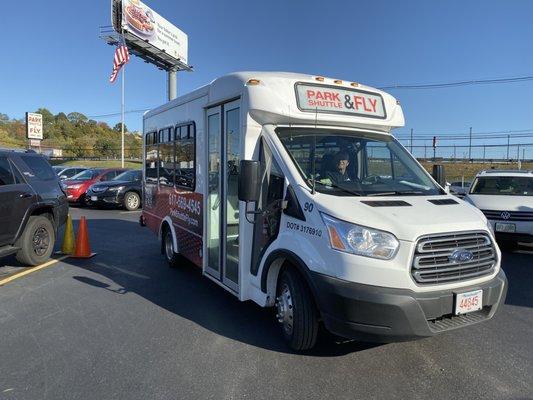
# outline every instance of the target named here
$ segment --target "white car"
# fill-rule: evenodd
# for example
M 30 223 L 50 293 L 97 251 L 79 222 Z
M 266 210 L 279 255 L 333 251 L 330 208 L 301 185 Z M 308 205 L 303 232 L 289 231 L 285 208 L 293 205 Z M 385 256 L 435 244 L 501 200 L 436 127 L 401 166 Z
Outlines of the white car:
M 533 171 L 493 170 L 481 171 L 476 177 L 467 195 L 464 200 L 474 205 L 482 211 L 490 222 L 495 232 L 497 240 L 506 245 L 514 245 L 518 242 L 533 242 Z

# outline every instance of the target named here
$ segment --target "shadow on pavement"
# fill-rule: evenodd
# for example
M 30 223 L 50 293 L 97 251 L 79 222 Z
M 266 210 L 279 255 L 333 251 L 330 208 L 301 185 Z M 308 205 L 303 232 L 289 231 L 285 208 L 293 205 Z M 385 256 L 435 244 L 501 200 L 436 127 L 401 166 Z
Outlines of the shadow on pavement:
M 199 268 L 189 263 L 178 268 L 169 268 L 159 251 L 160 247 L 155 236 L 146 228 L 142 228 L 137 223 L 115 219 L 94 219 L 89 221 L 89 227 L 92 250 L 98 252 L 98 256 L 89 260 L 68 260 L 73 265 L 86 268 L 112 281 L 119 289 L 112 289 L 109 284 L 84 276 L 73 276 L 76 281 L 101 289 L 112 291 L 119 294 L 134 293 L 159 306 L 218 334 L 244 343 L 278 352 L 293 353 L 283 340 L 281 332 L 275 320 L 274 310 L 261 308 L 251 301 L 240 302 L 237 298 L 203 276 Z M 378 345 L 349 341 L 335 337 L 327 332 L 321 332 L 317 347 L 305 354 L 323 357 L 337 356 L 372 348 Z
M 529 246 L 521 245 L 514 251 L 502 251 L 502 267 L 506 274 L 509 283 L 509 287 L 507 295 L 506 304 L 525 307 L 533 307 L 533 247 Z

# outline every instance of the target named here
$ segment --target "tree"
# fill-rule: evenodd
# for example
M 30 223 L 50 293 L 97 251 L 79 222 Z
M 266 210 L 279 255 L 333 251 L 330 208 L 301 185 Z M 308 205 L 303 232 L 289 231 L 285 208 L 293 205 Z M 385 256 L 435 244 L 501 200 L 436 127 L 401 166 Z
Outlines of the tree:
M 4 123 L 9 122 L 9 116 L 6 114 L 0 113 L 0 123 Z
M 113 127 L 113 131 L 121 133 L 122 129 L 122 123 L 120 122 Z M 128 132 L 127 126 L 124 123 L 124 131 L 127 132 Z
M 70 122 L 75 124 L 79 124 L 87 122 L 88 118 L 84 114 L 77 112 L 72 112 L 68 114 L 67 117 Z
M 98 155 L 100 155 L 108 157 L 112 155 L 114 143 L 110 140 L 107 138 L 103 137 L 99 137 L 96 141 L 94 147 L 95 150 Z
M 55 119 L 53 115 L 48 109 L 44 108 L 40 108 L 35 112 L 41 114 L 43 117 L 43 124 L 46 125 L 51 124 L 55 122 Z
M 55 116 L 55 120 L 58 122 L 67 122 L 69 121 L 65 113 L 61 112 Z

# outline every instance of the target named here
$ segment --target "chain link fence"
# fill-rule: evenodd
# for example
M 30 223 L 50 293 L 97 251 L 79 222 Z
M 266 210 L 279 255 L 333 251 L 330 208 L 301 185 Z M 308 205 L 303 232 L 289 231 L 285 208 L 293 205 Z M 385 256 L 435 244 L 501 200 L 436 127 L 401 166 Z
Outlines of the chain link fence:
M 407 145 L 406 147 L 417 159 L 422 160 L 472 161 L 481 162 L 528 162 L 533 161 L 533 144 L 492 144 L 490 145 L 446 145 L 433 147 L 432 145 L 417 145 L 411 146 Z

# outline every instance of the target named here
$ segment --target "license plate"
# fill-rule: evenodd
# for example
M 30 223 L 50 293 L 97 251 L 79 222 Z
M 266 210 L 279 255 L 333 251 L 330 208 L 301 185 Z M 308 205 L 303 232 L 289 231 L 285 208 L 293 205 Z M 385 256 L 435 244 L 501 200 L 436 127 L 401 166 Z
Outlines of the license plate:
M 515 232 L 516 230 L 516 225 L 512 223 L 501 223 L 501 222 L 495 224 L 495 231 L 498 232 Z
M 98 201 L 98 197 L 96 196 L 91 196 L 91 201 Z
M 476 311 L 482 309 L 482 290 L 477 290 L 469 292 L 456 294 L 455 311 L 456 315 L 464 314 Z

